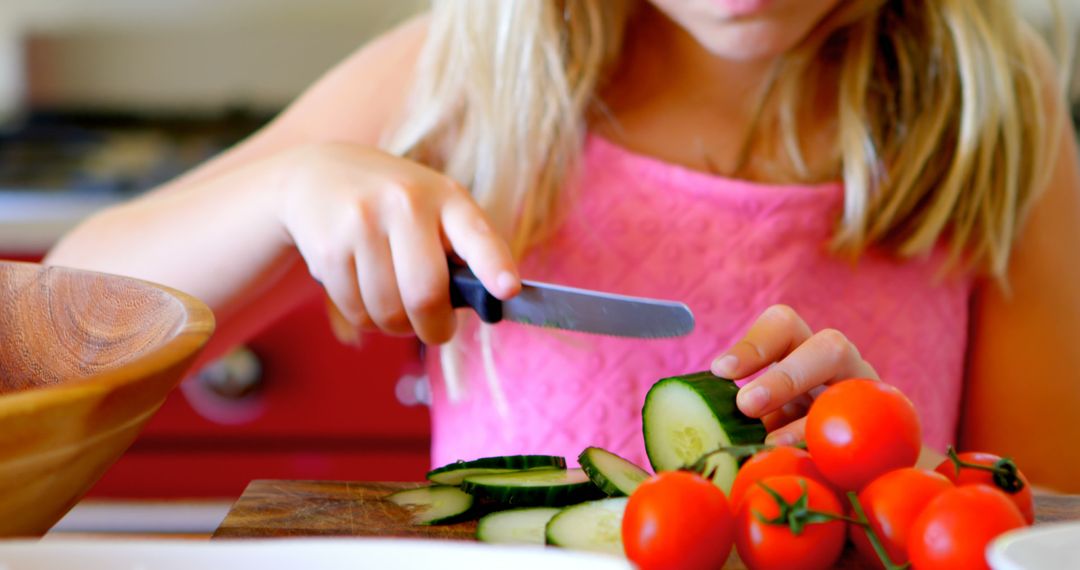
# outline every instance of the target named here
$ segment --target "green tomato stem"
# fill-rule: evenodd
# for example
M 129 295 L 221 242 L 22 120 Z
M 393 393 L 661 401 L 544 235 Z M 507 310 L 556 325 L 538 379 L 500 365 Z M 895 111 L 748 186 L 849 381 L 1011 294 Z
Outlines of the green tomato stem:
M 910 568 L 910 564 L 896 565 L 892 561 L 876 533 L 872 527 L 858 498 L 854 491 L 848 491 L 847 496 L 852 505 L 857 517 L 857 524 L 863 527 L 876 554 L 887 570 L 903 570 Z
M 990 465 L 986 465 L 962 461 L 953 447 L 949 446 L 947 450 L 948 457 L 953 464 L 957 476 L 962 468 L 982 470 L 991 472 L 995 485 L 1007 493 L 1014 494 L 1025 488 L 1024 481 L 1020 479 L 1018 469 L 1011 458 L 1003 458 Z
M 777 516 L 771 519 L 766 519 L 759 511 L 753 511 L 753 515 L 762 523 L 780 526 L 788 526 L 793 535 L 798 536 L 807 524 L 820 524 L 839 520 L 856 524 L 864 524 L 856 520 L 840 514 L 810 509 L 808 505 L 808 489 L 804 480 L 799 481 L 803 492 L 795 502 L 790 503 L 776 491 L 761 481 L 756 481 L 758 485 L 770 495 L 778 506 L 779 512 Z

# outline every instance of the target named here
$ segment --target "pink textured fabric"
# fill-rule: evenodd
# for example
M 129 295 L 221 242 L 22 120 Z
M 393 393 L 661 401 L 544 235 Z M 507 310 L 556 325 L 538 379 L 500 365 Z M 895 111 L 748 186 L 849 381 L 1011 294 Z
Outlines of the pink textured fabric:
M 696 331 L 681 339 L 633 340 L 549 330 L 502 322 L 492 330 L 494 361 L 508 411 L 501 417 L 484 373 L 476 318 L 459 333 L 466 392 L 462 401 L 451 403 L 444 384 L 436 349 L 429 351 L 427 365 L 432 383 L 433 464 L 500 454 L 537 453 L 562 454 L 572 461 L 585 446 L 600 445 L 646 467 L 640 412 L 647 390 L 658 378 L 707 369 L 714 357 L 736 340 L 767 306 L 782 302 L 795 308 L 815 330 L 832 327 L 844 332 L 885 380 L 898 386 L 912 399 L 921 415 L 925 441 L 938 449 L 955 440 L 963 373 L 971 279 L 940 276 L 944 256 L 941 250 L 922 260 L 900 262 L 873 251 L 854 262 L 831 256 L 825 248 L 842 207 L 842 185 L 788 186 L 757 184 L 711 175 L 633 153 L 594 135 L 587 140 L 583 174 L 572 195 L 574 206 L 554 238 L 523 261 L 522 274 L 526 278 L 633 295 L 675 299 L 686 303 L 696 315 Z

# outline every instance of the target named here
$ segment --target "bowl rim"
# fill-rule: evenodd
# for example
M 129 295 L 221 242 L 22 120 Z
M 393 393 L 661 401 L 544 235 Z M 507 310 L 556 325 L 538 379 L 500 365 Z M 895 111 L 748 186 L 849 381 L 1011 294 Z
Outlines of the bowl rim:
M 22 265 L 35 267 L 46 273 L 54 271 L 73 272 L 136 282 L 143 286 L 163 292 L 181 304 L 184 320 L 176 334 L 158 347 L 127 362 L 121 368 L 102 371 L 88 375 L 73 383 L 66 382 L 3 394 L 0 398 L 0 413 L 15 408 L 54 406 L 79 399 L 91 393 L 109 392 L 119 387 L 157 374 L 188 359 L 193 359 L 209 340 L 215 330 L 216 322 L 212 311 L 204 302 L 193 296 L 162 284 L 128 276 L 64 266 L 30 262 L 0 260 L 0 266 Z

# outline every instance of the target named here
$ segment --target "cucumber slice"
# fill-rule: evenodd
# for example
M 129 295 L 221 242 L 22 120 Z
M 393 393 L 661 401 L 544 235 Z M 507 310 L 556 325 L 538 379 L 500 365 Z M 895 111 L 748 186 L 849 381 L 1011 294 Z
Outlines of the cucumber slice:
M 622 497 L 591 501 L 564 508 L 549 521 L 546 527 L 546 544 L 577 550 L 622 555 L 624 554 L 621 529 L 623 516 L 628 498 Z
M 647 479 L 650 475 L 647 471 L 631 462 L 613 453 L 598 447 L 588 447 L 579 455 L 578 460 L 582 468 L 594 484 L 609 496 L 628 496 L 635 490 L 640 483 Z
M 480 499 L 493 501 L 506 506 L 563 506 L 601 497 L 603 493 L 593 484 L 582 469 L 554 469 L 534 470 L 499 474 L 466 476 L 461 486 L 464 490 Z
M 644 438 L 648 457 L 655 471 L 675 470 L 693 464 L 706 453 L 723 446 L 763 442 L 766 434 L 764 426 L 760 420 L 747 417 L 737 408 L 735 398 L 739 389 L 732 381 L 715 377 L 708 371 L 698 373 L 661 379 L 648 392 L 642 413 Z
M 526 544 L 545 545 L 545 527 L 553 516 L 560 512 L 560 508 L 550 507 L 535 507 L 496 512 L 487 515 L 478 520 L 477 531 L 477 539 L 484 542 L 508 544 Z
M 760 444 L 743 444 L 739 445 L 721 447 L 704 455 L 692 466 L 691 470 L 699 472 L 724 491 L 726 495 L 730 495 L 734 480 L 742 464 L 755 453 L 771 448 L 771 446 Z
M 435 483 L 445 485 L 460 485 L 464 478 L 473 475 L 493 474 L 538 469 L 566 469 L 566 463 L 565 458 L 559 456 L 541 455 L 515 455 L 511 456 L 498 456 L 482 458 L 470 461 L 458 461 L 435 469 L 427 473 L 427 479 Z
M 400 491 L 387 495 L 387 500 L 405 508 L 412 513 L 414 524 L 421 525 L 447 524 L 471 518 L 475 498 L 457 487 L 436 485 Z
M 730 496 L 731 489 L 738 472 L 740 465 L 738 456 L 729 453 L 721 452 L 708 454 L 704 459 L 704 466 L 702 473 L 705 477 L 710 479 L 716 486 L 723 490 L 726 496 Z

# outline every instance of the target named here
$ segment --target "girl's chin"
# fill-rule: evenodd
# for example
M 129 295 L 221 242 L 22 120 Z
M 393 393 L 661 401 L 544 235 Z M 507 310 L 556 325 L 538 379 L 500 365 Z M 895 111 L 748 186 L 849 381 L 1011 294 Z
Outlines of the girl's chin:
M 790 35 L 776 33 L 767 29 L 763 26 L 737 26 L 741 28 L 755 28 L 753 29 L 731 29 L 732 25 L 728 24 L 721 30 L 712 31 L 708 30 L 700 30 L 693 35 L 699 44 L 716 57 L 737 61 L 749 61 L 776 57 L 791 49 L 795 42 Z

